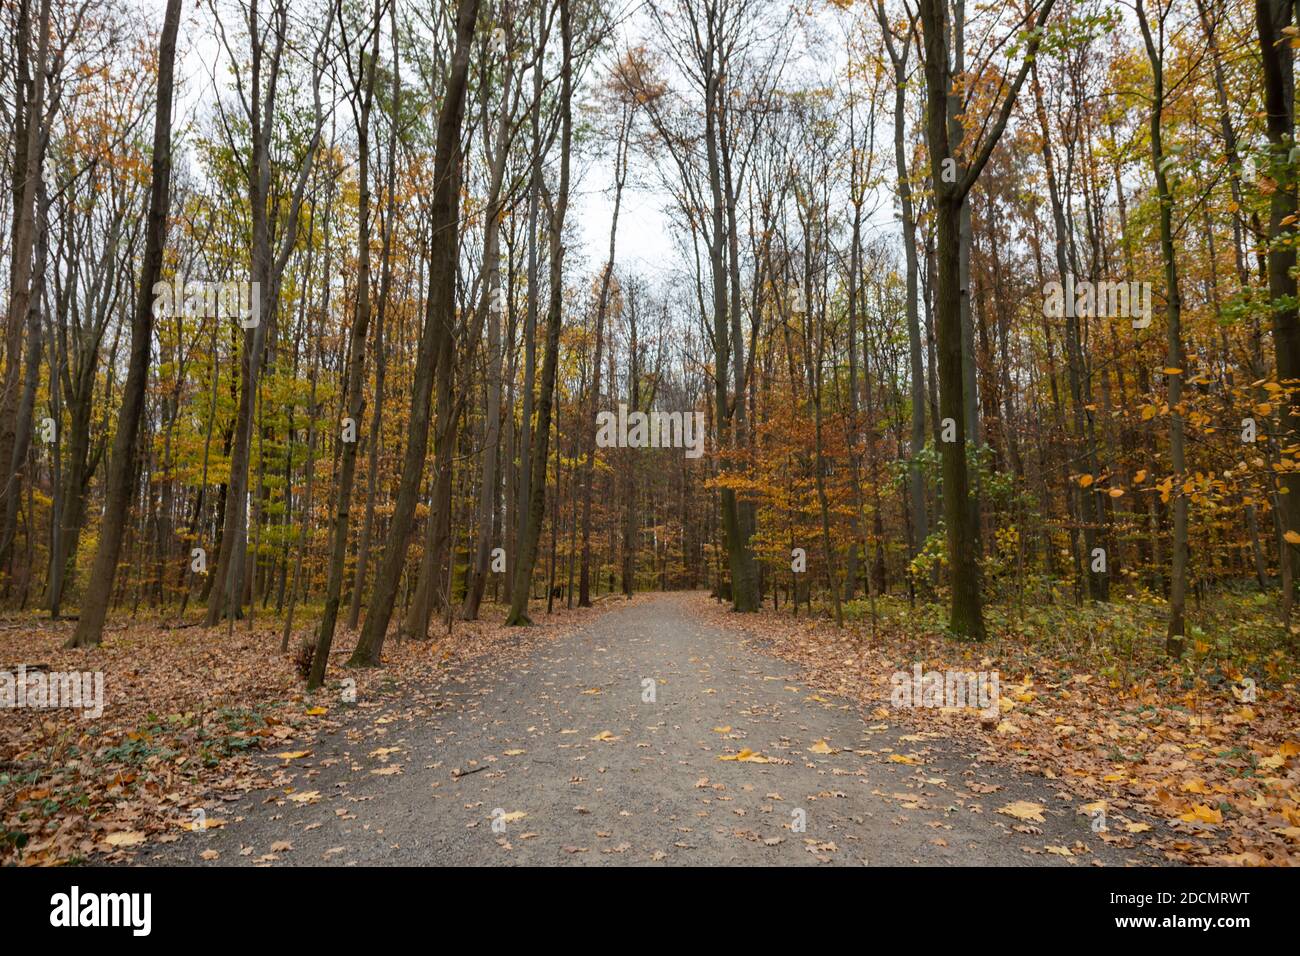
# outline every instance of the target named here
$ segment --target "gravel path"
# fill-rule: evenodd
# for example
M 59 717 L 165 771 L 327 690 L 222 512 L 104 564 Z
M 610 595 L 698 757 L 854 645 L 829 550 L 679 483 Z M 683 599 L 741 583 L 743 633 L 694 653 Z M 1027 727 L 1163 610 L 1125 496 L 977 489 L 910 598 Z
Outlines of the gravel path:
M 958 742 L 915 733 L 905 722 L 873 719 L 848 702 L 821 697 L 800 682 L 793 668 L 699 618 L 699 595 L 646 596 L 600 616 L 582 630 L 546 644 L 514 662 L 466 671 L 434 690 L 393 687 L 390 699 L 363 703 L 303 758 L 268 761 L 284 787 L 245 795 L 207 813 L 226 824 L 149 849 L 137 862 L 225 865 L 539 864 L 850 865 L 1118 865 L 1154 861 L 1135 849 L 1114 849 L 1090 831 L 1088 816 L 1044 781 L 978 762 Z M 996 812 L 1016 800 L 1041 804 L 1045 822 L 1024 821 Z M 748 750 L 770 762 L 718 759 Z

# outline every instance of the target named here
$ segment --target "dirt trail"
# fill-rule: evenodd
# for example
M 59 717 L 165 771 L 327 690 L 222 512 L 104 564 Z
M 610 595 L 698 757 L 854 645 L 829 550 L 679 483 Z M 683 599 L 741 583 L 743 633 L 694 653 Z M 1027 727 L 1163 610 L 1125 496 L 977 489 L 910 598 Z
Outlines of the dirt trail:
M 138 862 L 228 865 L 527 864 L 862 865 L 1120 865 L 1154 860 L 1108 846 L 1090 831 L 1089 819 L 1042 780 L 980 763 L 956 741 L 919 736 L 902 721 L 864 719 L 854 704 L 817 695 L 798 680 L 793 668 L 700 619 L 698 595 L 656 595 L 602 615 L 584 629 L 545 645 L 510 666 L 480 668 L 431 692 L 403 687 L 384 703 L 359 707 L 347 727 L 321 740 L 306 757 L 284 762 L 293 779 L 284 789 L 253 793 L 207 812 L 226 824 L 141 853 Z M 1044 806 L 1044 822 L 1019 821 L 995 811 L 1019 799 Z M 719 760 L 748 749 L 771 762 Z M 926 751 L 917 765 L 890 758 Z M 1046 850 L 1071 847 L 1072 857 Z

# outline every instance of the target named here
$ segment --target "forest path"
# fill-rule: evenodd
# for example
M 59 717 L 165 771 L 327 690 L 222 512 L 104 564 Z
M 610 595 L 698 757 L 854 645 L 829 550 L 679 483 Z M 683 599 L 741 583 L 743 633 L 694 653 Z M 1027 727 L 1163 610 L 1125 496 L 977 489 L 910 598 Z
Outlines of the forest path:
M 283 789 L 249 793 L 218 811 L 227 824 L 142 853 L 137 862 L 306 865 L 452 864 L 921 865 L 1119 865 L 1152 859 L 1111 847 L 1090 831 L 1089 818 L 1042 780 L 979 762 L 958 741 L 917 735 L 903 721 L 863 719 L 856 704 L 819 696 L 798 679 L 794 668 L 701 619 L 699 594 L 649 596 L 603 614 L 583 629 L 539 647 L 516 662 L 473 670 L 425 693 L 399 686 L 385 706 L 358 710 L 345 726 L 317 742 L 309 756 L 286 762 L 294 780 Z M 1019 799 L 1044 806 L 1044 823 L 1026 823 L 996 811 Z M 772 763 L 719 760 L 748 748 Z M 924 749 L 919 766 L 889 759 Z M 1072 847 L 1070 858 L 1045 848 Z

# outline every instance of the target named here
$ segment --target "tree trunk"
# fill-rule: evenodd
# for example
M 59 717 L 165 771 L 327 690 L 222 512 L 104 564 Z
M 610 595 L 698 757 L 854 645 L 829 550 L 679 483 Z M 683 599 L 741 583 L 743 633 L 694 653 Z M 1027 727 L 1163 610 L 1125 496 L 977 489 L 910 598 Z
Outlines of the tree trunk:
M 373 38 L 368 57 L 363 48 L 358 50 L 354 106 L 360 101 L 355 113 L 358 142 L 358 260 L 356 298 L 349 345 L 350 363 L 347 382 L 348 420 L 340 426 L 351 433 L 351 441 L 344 433 L 333 530 L 331 556 L 324 607 L 307 684 L 307 690 L 314 690 L 323 683 L 340 605 L 350 519 L 351 502 L 359 444 L 357 433 L 366 410 L 364 393 L 366 348 L 371 310 L 370 297 L 371 262 L 370 257 L 370 177 L 369 122 L 373 101 L 380 30 L 381 7 L 377 0 L 373 12 Z M 344 18 L 340 7 L 338 15 L 341 32 Z M 345 45 L 344 56 L 352 55 Z
M 570 158 L 572 134 L 572 73 L 569 0 L 559 0 L 562 46 L 561 99 L 561 152 L 558 195 L 550 214 L 550 293 L 540 391 L 537 402 L 537 428 L 532 445 L 528 511 L 522 515 L 521 546 L 515 569 L 512 601 L 506 623 L 512 627 L 530 623 L 527 612 L 545 502 L 546 471 L 563 304 L 563 231 L 568 202 Z
M 153 143 L 150 200 L 144 258 L 133 315 L 130 360 L 122 397 L 109 472 L 105 508 L 94 565 L 75 631 L 67 646 L 82 647 L 100 644 L 122 539 L 133 495 L 137 435 L 143 414 L 152 343 L 154 286 L 160 278 L 167 228 L 171 159 L 171 122 L 175 49 L 181 11 L 181 0 L 168 0 L 159 46 L 157 107 Z
M 29 322 L 33 291 L 33 251 L 35 246 L 38 185 L 43 174 L 45 89 L 50 39 L 50 0 L 42 0 L 36 28 L 39 32 L 37 57 L 29 101 L 17 108 L 22 117 L 15 143 L 15 180 L 22 185 L 15 195 L 16 206 L 11 265 L 9 308 L 5 334 L 5 370 L 0 392 L 0 466 L 5 468 L 5 484 L 0 490 L 0 498 L 3 502 L 3 530 L 0 534 L 0 566 L 7 565 L 11 554 L 21 490 L 20 470 L 26 455 L 26 448 L 19 454 L 19 433 L 23 428 L 19 386 L 23 333 Z M 19 41 L 24 51 L 19 60 L 25 68 L 31 22 L 26 19 L 27 7 L 24 3 Z M 27 413 L 26 427 L 30 429 L 30 408 Z
M 1135 8 L 1153 72 L 1153 89 L 1150 125 L 1150 153 L 1159 206 L 1159 236 L 1166 286 L 1167 316 L 1167 340 L 1166 363 L 1173 370 L 1167 373 L 1170 415 L 1172 483 L 1171 489 L 1174 505 L 1171 578 L 1166 652 L 1178 659 L 1184 652 L 1186 581 L 1188 550 L 1188 498 L 1183 489 L 1185 467 L 1184 426 L 1181 404 L 1184 370 L 1181 336 L 1181 300 L 1173 234 L 1173 199 L 1166 176 L 1162 134 L 1162 115 L 1164 103 L 1164 21 L 1159 22 L 1159 46 L 1152 34 L 1142 0 L 1137 0 Z
M 434 365 L 443 340 L 452 336 L 460 201 L 461 132 L 471 44 L 478 10 L 478 0 L 458 0 L 455 49 L 439 115 L 434 170 L 434 186 L 426 311 L 415 371 L 410 425 L 396 504 L 364 627 L 348 666 L 378 666 L 406 559 L 408 541 L 428 442 Z
M 1294 216 L 1297 210 L 1296 184 L 1289 155 L 1292 147 L 1294 126 L 1293 50 L 1290 41 L 1294 5 L 1286 0 L 1256 0 L 1256 19 L 1263 65 L 1264 93 L 1270 154 L 1269 175 L 1277 186 L 1270 193 L 1267 256 L 1269 296 L 1272 301 L 1272 334 L 1276 357 L 1276 373 L 1286 397 L 1281 418 L 1282 432 L 1278 437 L 1282 447 L 1295 443 L 1300 433 L 1300 410 L 1294 391 L 1300 379 L 1300 327 L 1295 300 L 1297 292 Z M 1277 496 L 1284 504 L 1283 534 L 1300 533 L 1300 472 L 1285 470 L 1282 482 L 1285 493 Z M 1283 600 L 1287 618 L 1293 601 L 1290 584 L 1300 563 L 1300 547 L 1283 539 L 1281 560 L 1289 566 L 1285 575 Z
M 614 263 L 618 223 L 623 189 L 627 174 L 627 162 L 631 117 L 626 109 L 621 118 L 616 148 L 615 189 L 608 252 L 597 299 L 592 388 L 582 433 L 591 437 L 583 439 L 586 447 L 582 477 L 583 495 L 581 524 L 582 554 L 579 578 L 579 607 L 590 607 L 591 523 L 591 508 L 596 451 L 594 425 L 600 395 L 604 340 L 604 328 Z

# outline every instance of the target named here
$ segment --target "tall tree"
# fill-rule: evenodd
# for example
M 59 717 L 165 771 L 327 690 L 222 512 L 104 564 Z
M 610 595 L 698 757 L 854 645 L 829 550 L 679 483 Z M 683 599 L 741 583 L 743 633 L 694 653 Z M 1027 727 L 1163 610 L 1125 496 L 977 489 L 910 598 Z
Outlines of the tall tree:
M 136 293 L 131 329 L 131 351 L 110 462 L 105 508 L 92 572 L 76 628 L 66 646 L 83 647 L 100 644 L 124 531 L 135 489 L 137 438 L 143 416 L 153 336 L 155 285 L 159 280 L 167 232 L 172 155 L 171 138 L 175 51 L 182 6 L 181 0 L 168 0 L 159 42 L 158 67 L 158 90 L 151 165 L 151 181 L 144 260 Z
M 428 284 L 425 313 L 414 377 L 410 425 L 397 498 L 368 613 L 357 646 L 349 660 L 349 666 L 378 666 L 407 552 L 429 434 L 434 364 L 444 341 L 453 335 L 456 267 L 459 244 L 460 172 L 462 157 L 461 135 L 471 48 L 478 12 L 479 0 L 457 0 L 454 51 L 438 117 L 434 164 Z
M 28 328 L 33 304 L 33 256 L 36 245 L 38 185 L 43 175 L 46 133 L 45 122 L 45 92 L 50 49 L 51 0 L 42 0 L 36 22 L 37 57 L 33 76 L 27 76 L 32 30 L 30 0 L 23 0 L 19 9 L 18 38 L 18 92 L 28 94 L 25 102 L 16 103 L 14 148 L 14 225 L 11 250 L 9 304 L 5 328 L 5 371 L 0 386 L 0 468 L 4 468 L 5 482 L 0 492 L 3 503 L 3 524 L 0 528 L 0 565 L 9 562 L 21 488 L 20 473 L 26 454 L 24 435 L 30 435 L 30 407 L 24 422 L 19 379 L 22 363 L 23 330 Z
M 966 394 L 963 384 L 963 349 L 961 319 L 961 217 L 964 200 L 978 179 L 1007 124 L 1021 88 L 1036 56 L 1054 0 L 1043 0 L 1036 13 L 1024 17 L 1030 29 L 1021 64 L 1010 82 L 999 82 L 1000 104 L 996 106 L 983 139 L 956 156 L 951 136 L 950 100 L 954 95 L 954 70 L 950 54 L 951 24 L 946 0 L 918 0 L 923 33 L 923 64 L 926 87 L 926 128 L 936 229 L 937 282 L 935 292 L 944 514 L 950 571 L 951 603 L 949 628 L 955 635 L 976 641 L 984 638 L 978 545 L 978 503 L 972 491 L 967 458 L 967 433 Z
M 319 687 L 323 682 L 339 608 L 350 521 L 351 502 L 359 444 L 357 432 L 365 412 L 364 386 L 366 349 L 371 308 L 370 210 L 370 124 L 378 65 L 378 49 L 387 0 L 374 0 L 369 19 L 354 32 L 344 12 L 342 0 L 333 7 L 338 26 L 340 49 L 350 83 L 349 95 L 358 139 L 358 260 L 355 305 L 350 338 L 347 386 L 348 412 L 346 421 L 340 423 L 344 433 L 327 589 L 307 689 Z
M 1150 157 L 1159 208 L 1159 240 L 1165 283 L 1167 334 L 1167 370 L 1174 519 L 1172 550 L 1172 564 L 1166 649 L 1171 656 L 1180 657 L 1184 649 L 1188 548 L 1188 497 L 1184 488 L 1185 468 L 1184 410 L 1181 405 L 1184 367 L 1181 314 L 1182 308 L 1178 268 L 1174 243 L 1173 198 L 1168 175 L 1168 158 L 1164 144 L 1165 74 L 1165 34 L 1169 5 L 1156 0 L 1156 24 L 1153 32 L 1143 0 L 1136 0 L 1135 8 L 1152 71 L 1152 102 L 1150 124 Z
M 1282 445 L 1295 444 L 1300 433 L 1300 403 L 1294 394 L 1300 385 L 1300 314 L 1297 310 L 1297 263 L 1296 228 L 1297 196 L 1295 148 L 1294 73 L 1295 4 L 1286 0 L 1256 0 L 1255 10 L 1264 81 L 1263 94 L 1268 142 L 1268 174 L 1274 185 L 1269 194 L 1267 274 L 1278 382 L 1289 392 L 1282 411 Z M 1281 470 L 1284 494 L 1278 496 L 1285 506 L 1283 560 L 1289 561 L 1293 581 L 1300 573 L 1300 486 L 1300 472 L 1293 468 Z M 1288 619 L 1293 599 L 1288 586 L 1282 598 Z
M 928 534 L 928 514 L 926 506 L 926 485 L 922 456 L 926 444 L 924 355 L 919 316 L 919 267 L 917 245 L 916 214 L 907 155 L 906 100 L 908 65 L 916 23 L 915 15 L 910 10 L 902 37 L 896 35 L 889 21 L 883 0 L 877 0 L 876 12 L 893 73 L 894 94 L 893 109 L 893 136 L 896 188 L 899 200 L 905 262 L 906 309 L 909 355 L 910 419 L 911 424 L 908 475 L 910 522 L 912 533 L 911 551 L 913 558 L 923 548 Z
M 592 381 L 585 413 L 586 417 L 584 444 L 585 453 L 582 467 L 581 562 L 579 574 L 579 606 L 591 607 L 591 510 L 596 452 L 594 424 L 600 398 L 605 337 L 605 323 L 609 307 L 614 267 L 618 226 L 624 188 L 628 173 L 628 159 L 637 98 L 635 90 L 639 85 L 640 59 L 633 51 L 628 51 L 616 66 L 608 88 L 619 117 L 615 131 L 614 194 L 607 256 L 601 274 L 596 304 L 594 356 L 592 362 Z
M 521 515 L 520 550 L 515 567 L 512 600 L 506 623 L 512 626 L 529 624 L 528 607 L 544 512 L 548 454 L 564 297 L 563 273 L 564 255 L 563 232 L 569 197 L 570 158 L 572 141 L 572 98 L 573 76 L 571 17 L 568 0 L 559 0 L 561 44 L 561 83 L 559 108 L 561 116 L 559 180 L 555 200 L 546 194 L 549 228 L 550 285 L 540 389 L 537 401 L 537 426 L 532 442 L 528 510 Z M 525 417 L 524 428 L 530 427 Z

